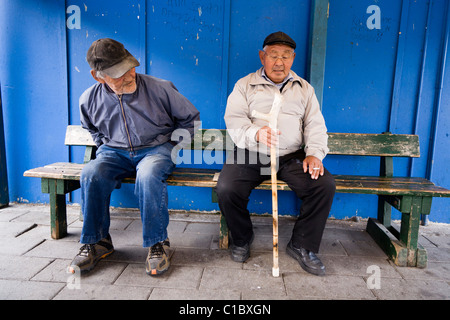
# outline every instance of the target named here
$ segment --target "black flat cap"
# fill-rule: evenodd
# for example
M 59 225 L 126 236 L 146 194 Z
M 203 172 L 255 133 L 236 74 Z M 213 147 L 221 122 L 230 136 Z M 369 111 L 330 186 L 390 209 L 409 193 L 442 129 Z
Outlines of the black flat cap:
M 263 49 L 266 45 L 283 44 L 289 46 L 294 49 L 296 48 L 296 44 L 294 40 L 286 34 L 284 32 L 278 31 L 267 36 L 264 41 L 263 45 Z

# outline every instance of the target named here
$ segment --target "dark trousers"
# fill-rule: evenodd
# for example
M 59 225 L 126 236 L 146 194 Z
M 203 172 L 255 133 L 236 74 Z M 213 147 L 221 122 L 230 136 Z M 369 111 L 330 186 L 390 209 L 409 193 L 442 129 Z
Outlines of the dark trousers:
M 291 239 L 295 248 L 302 247 L 317 253 L 319 249 L 323 232 L 331 207 L 335 191 L 335 182 L 333 177 L 326 169 L 323 176 L 319 176 L 318 180 L 313 180 L 308 172 L 304 174 L 302 162 L 306 156 L 302 149 L 296 152 L 279 158 L 277 178 L 287 183 L 290 187 L 302 201 L 299 216 L 294 226 Z M 241 247 L 250 241 L 253 231 L 249 212 L 247 207 L 251 191 L 265 180 L 270 179 L 270 163 L 267 158 L 262 161 L 258 155 L 247 150 L 237 149 L 227 157 L 227 162 L 223 167 L 216 188 L 219 201 L 219 207 L 227 222 L 234 244 Z M 260 173 L 262 168 L 264 174 Z

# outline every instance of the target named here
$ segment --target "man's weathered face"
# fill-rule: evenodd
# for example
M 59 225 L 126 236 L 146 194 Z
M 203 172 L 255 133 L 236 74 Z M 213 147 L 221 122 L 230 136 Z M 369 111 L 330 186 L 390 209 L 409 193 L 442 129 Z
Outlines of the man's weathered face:
M 132 68 L 122 76 L 118 78 L 112 78 L 106 75 L 103 76 L 103 78 L 98 78 L 93 74 L 94 78 L 98 81 L 102 83 L 106 83 L 117 95 L 124 94 L 130 94 L 136 91 L 137 86 L 136 81 L 136 75 L 135 68 Z
M 264 67 L 265 73 L 274 83 L 281 83 L 286 77 L 289 73 L 294 61 L 295 55 L 294 51 L 291 47 L 284 45 L 277 44 L 273 45 L 265 46 L 264 51 L 260 51 L 259 54 L 261 62 Z

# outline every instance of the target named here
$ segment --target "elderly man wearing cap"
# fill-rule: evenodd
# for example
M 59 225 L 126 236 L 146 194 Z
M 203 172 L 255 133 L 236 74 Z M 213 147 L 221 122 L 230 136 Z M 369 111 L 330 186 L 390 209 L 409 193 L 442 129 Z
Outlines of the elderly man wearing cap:
M 270 155 L 270 145 L 276 145 L 279 158 L 277 178 L 285 181 L 302 201 L 299 216 L 294 226 L 291 238 L 287 246 L 287 253 L 299 262 L 300 266 L 308 272 L 318 275 L 325 275 L 325 267 L 317 256 L 323 232 L 331 207 L 335 191 L 335 183 L 331 174 L 324 168 L 322 161 L 328 152 L 327 143 L 327 131 L 317 98 L 311 85 L 291 70 L 294 61 L 296 44 L 288 35 L 280 31 L 267 36 L 259 53 L 262 66 L 259 70 L 246 76 L 238 81 L 228 99 L 224 118 L 230 135 L 237 147 L 233 154 L 228 155 L 227 162 L 223 167 L 216 188 L 220 208 L 225 217 L 232 237 L 231 256 L 234 261 L 243 262 L 250 257 L 250 245 L 254 237 L 252 225 L 247 207 L 251 191 L 263 181 L 270 178 L 270 170 L 262 170 L 271 164 L 266 158 Z M 283 100 L 278 117 L 278 131 L 271 130 L 266 121 L 251 116 L 254 110 L 267 114 L 271 109 L 276 93 L 281 93 Z
M 79 98 L 81 125 L 90 132 L 98 148 L 95 159 L 86 164 L 81 173 L 81 207 L 84 219 L 80 242 L 84 244 L 69 266 L 74 273 L 78 267 L 82 273 L 91 270 L 99 260 L 112 253 L 114 249 L 109 231 L 110 221 L 109 211 L 110 197 L 113 190 L 120 187 L 123 178 L 136 174 L 135 194 L 139 201 L 143 234 L 143 246 L 149 248 L 146 264 L 146 272 L 150 275 L 159 275 L 168 270 L 170 263 L 166 250 L 169 245 L 167 230 L 169 220 L 168 211 L 166 179 L 174 169 L 171 152 L 175 142 L 171 141 L 172 132 L 177 129 L 186 129 L 193 137 L 194 131 L 194 121 L 199 121 L 199 112 L 184 96 L 180 94 L 171 82 L 135 72 L 135 67 L 139 66 L 139 62 L 117 41 L 105 38 L 93 42 L 87 53 L 87 60 L 91 68 L 91 74 L 97 83 L 86 90 Z

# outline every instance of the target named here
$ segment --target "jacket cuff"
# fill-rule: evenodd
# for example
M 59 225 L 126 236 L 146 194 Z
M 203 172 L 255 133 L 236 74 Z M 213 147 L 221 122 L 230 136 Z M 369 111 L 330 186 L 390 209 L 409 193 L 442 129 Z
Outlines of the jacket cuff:
M 246 134 L 249 148 L 250 147 L 255 146 L 259 143 L 256 140 L 256 136 L 257 132 L 262 128 L 253 124 L 247 131 Z
M 305 148 L 306 153 L 306 157 L 311 156 L 313 156 L 317 158 L 322 162 L 326 155 L 325 153 L 318 149 L 307 149 Z

